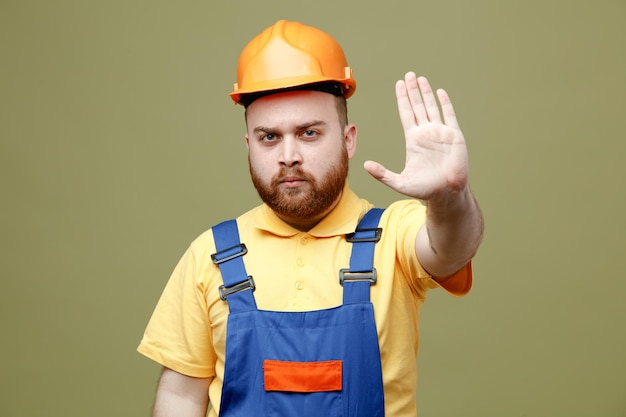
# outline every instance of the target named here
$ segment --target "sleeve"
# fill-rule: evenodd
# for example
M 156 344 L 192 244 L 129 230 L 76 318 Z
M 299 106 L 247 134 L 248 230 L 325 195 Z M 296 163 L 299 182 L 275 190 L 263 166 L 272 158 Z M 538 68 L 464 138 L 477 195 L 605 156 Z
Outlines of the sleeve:
M 453 296 L 460 297 L 465 296 L 471 289 L 473 281 L 472 268 L 472 264 L 470 260 L 464 267 L 448 278 L 442 281 L 437 281 L 431 278 L 432 283 L 431 288 L 441 287 L 445 291 Z
M 207 304 L 202 276 L 202 262 L 198 262 L 193 250 L 190 248 L 182 257 L 172 274 L 160 298 L 148 324 L 137 350 L 142 354 L 166 367 L 188 376 L 208 378 L 215 376 L 215 368 L 216 356 L 213 347 Z

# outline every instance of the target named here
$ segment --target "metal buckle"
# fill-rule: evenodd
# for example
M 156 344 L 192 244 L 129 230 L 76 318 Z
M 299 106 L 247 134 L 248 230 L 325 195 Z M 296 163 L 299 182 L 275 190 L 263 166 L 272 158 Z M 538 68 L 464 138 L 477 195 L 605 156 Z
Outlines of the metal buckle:
M 219 291 L 220 299 L 226 302 L 226 297 L 232 294 L 240 292 L 249 289 L 253 291 L 255 290 L 255 284 L 252 276 L 248 276 L 248 279 L 231 287 L 226 288 L 224 284 L 219 287 Z
M 356 242 L 377 242 L 380 240 L 382 232 L 382 228 L 365 228 L 363 229 L 358 229 L 354 232 L 346 234 L 346 240 L 353 243 Z M 361 234 L 364 234 L 368 232 L 374 232 L 373 236 L 369 235 L 360 237 Z
M 351 272 L 348 268 L 344 268 L 339 270 L 339 280 L 341 285 L 343 286 L 344 282 L 348 282 L 369 281 L 372 285 L 376 284 L 377 280 L 377 272 L 375 267 L 371 271 L 367 271 Z
M 212 262 L 216 265 L 218 265 L 224 262 L 226 262 L 237 257 L 245 255 L 248 252 L 245 244 L 241 243 L 241 244 L 228 248 L 218 252 L 211 255 Z M 224 259 L 219 257 L 225 255 Z M 236 248 L 237 252 L 233 252 Z

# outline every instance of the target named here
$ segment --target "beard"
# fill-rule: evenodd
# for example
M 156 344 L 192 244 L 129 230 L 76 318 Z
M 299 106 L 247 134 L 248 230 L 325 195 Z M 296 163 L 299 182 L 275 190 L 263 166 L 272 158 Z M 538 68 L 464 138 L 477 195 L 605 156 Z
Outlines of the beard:
M 282 167 L 278 174 L 273 177 L 269 184 L 264 183 L 250 162 L 250 172 L 253 184 L 263 202 L 267 204 L 274 212 L 283 217 L 302 219 L 312 218 L 325 212 L 336 202 L 342 191 L 348 174 L 349 160 L 345 147 L 338 162 L 331 167 L 319 181 L 305 171 L 299 166 L 291 167 Z M 288 176 L 295 176 L 305 181 L 305 185 L 301 187 L 284 189 L 280 187 L 281 180 Z

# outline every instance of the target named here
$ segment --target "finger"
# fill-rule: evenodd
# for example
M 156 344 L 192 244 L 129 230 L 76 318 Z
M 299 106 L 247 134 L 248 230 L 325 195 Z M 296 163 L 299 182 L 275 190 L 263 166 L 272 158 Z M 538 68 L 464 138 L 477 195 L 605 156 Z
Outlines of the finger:
M 443 120 L 446 125 L 458 129 L 460 129 L 454 108 L 450 99 L 446 91 L 442 89 L 437 90 L 437 95 L 441 104 L 442 112 L 443 116 Z
M 364 166 L 365 170 L 371 175 L 378 180 L 387 185 L 389 185 L 393 182 L 393 178 L 399 175 L 389 170 L 379 163 L 372 161 L 365 161 Z
M 397 100 L 398 110 L 402 126 L 406 130 L 410 129 L 417 123 L 408 95 L 405 82 L 401 80 L 396 82 L 396 88 L 395 86 Z
M 417 75 L 413 72 L 408 72 L 405 76 L 405 83 L 408 95 L 411 105 L 414 116 L 418 124 L 423 124 L 428 122 L 428 118 L 425 106 L 422 97 L 418 83 Z
M 441 116 L 436 97 L 428 81 L 425 77 L 421 76 L 417 78 L 417 83 L 420 90 L 426 111 L 427 117 L 430 122 L 441 123 Z

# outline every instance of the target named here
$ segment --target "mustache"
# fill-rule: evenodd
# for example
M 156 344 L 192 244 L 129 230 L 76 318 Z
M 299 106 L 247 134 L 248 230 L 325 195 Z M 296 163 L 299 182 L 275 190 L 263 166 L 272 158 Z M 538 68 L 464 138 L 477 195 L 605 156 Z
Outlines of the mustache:
M 309 182 L 315 183 L 315 179 L 309 174 L 305 172 L 302 168 L 298 166 L 298 167 L 289 168 L 285 167 L 281 168 L 279 172 L 272 178 L 271 185 L 276 186 L 280 184 L 285 178 L 295 178 Z

